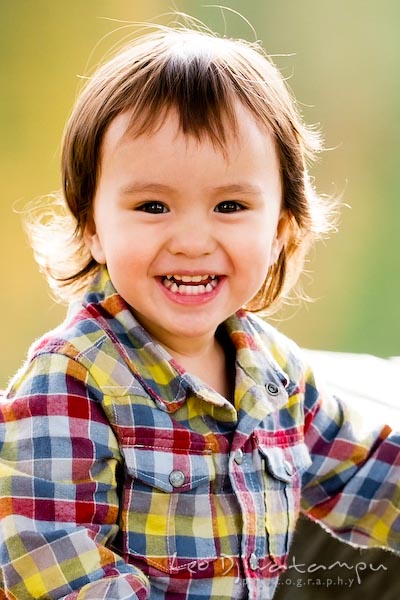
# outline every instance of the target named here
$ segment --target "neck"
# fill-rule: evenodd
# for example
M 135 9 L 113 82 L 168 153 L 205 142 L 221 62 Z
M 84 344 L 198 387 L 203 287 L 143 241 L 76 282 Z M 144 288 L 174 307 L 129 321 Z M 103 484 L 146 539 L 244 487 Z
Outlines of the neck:
M 234 372 L 230 342 L 217 333 L 199 337 L 171 336 L 169 332 L 165 332 L 161 330 L 153 331 L 151 325 L 147 323 L 145 319 L 140 319 L 141 323 L 157 342 L 162 345 L 183 369 L 194 375 L 227 399 L 232 400 Z
M 233 375 L 231 363 L 223 345 L 222 345 L 215 336 L 208 343 L 196 346 L 189 345 L 186 352 L 180 346 L 178 351 L 166 345 L 162 344 L 172 357 L 188 372 L 196 376 L 221 395 L 227 399 L 232 400 L 233 392 Z

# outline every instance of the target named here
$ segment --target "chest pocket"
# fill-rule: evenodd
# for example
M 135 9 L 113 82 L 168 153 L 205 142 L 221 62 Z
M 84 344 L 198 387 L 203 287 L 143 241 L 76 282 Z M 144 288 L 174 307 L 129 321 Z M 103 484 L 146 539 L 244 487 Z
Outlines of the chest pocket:
M 211 485 L 215 478 L 215 469 L 211 451 L 172 451 L 170 447 L 166 448 L 141 446 L 127 447 L 122 448 L 126 463 L 127 475 L 123 499 L 122 522 L 125 552 L 149 565 L 167 573 L 178 573 L 182 570 L 195 569 L 197 563 L 216 559 L 211 502 Z
M 288 551 L 299 512 L 301 488 L 301 473 L 312 463 L 306 444 L 300 443 L 286 448 L 260 445 L 259 450 L 261 455 L 264 459 L 264 466 L 265 521 L 270 558 L 277 563 L 281 565 Z

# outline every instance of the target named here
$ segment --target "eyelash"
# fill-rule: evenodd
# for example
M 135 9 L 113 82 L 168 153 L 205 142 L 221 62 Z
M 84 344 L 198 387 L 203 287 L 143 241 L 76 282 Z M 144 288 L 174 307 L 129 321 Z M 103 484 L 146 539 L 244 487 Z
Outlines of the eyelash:
M 228 200 L 230 201 L 225 201 L 221 202 L 215 207 L 214 211 L 222 213 L 227 214 L 238 212 L 244 210 L 245 210 L 245 206 L 242 204 L 238 202 L 233 200 Z
M 214 208 L 214 212 L 226 214 L 230 214 L 238 212 L 245 210 L 245 206 L 239 202 L 232 200 L 227 201 L 222 201 Z M 142 204 L 135 209 L 149 214 L 163 214 L 169 212 L 167 206 L 160 202 L 156 201 L 149 201 Z
M 151 214 L 162 214 L 168 212 L 169 212 L 166 206 L 160 202 L 154 201 L 148 201 L 138 206 L 136 210 L 144 212 Z

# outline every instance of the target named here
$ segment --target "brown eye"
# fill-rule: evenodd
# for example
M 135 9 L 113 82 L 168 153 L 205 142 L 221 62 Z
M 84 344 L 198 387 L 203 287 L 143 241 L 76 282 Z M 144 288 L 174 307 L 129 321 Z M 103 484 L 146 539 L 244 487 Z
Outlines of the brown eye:
M 244 206 L 238 202 L 236 201 L 224 201 L 222 202 L 221 202 L 216 206 L 214 210 L 215 212 L 228 213 L 232 213 L 244 210 Z
M 163 203 L 154 201 L 150 201 L 144 203 L 139 206 L 136 210 L 152 214 L 160 214 L 168 212 L 168 209 Z

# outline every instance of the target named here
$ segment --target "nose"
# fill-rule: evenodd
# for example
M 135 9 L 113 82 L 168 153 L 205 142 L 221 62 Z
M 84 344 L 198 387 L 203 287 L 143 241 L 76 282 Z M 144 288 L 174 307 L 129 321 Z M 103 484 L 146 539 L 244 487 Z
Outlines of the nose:
M 216 234 L 217 233 L 210 216 L 193 212 L 189 212 L 185 215 L 175 219 L 169 230 L 168 247 L 169 252 L 174 255 L 181 254 L 191 258 L 212 254 L 215 250 L 218 244 Z

